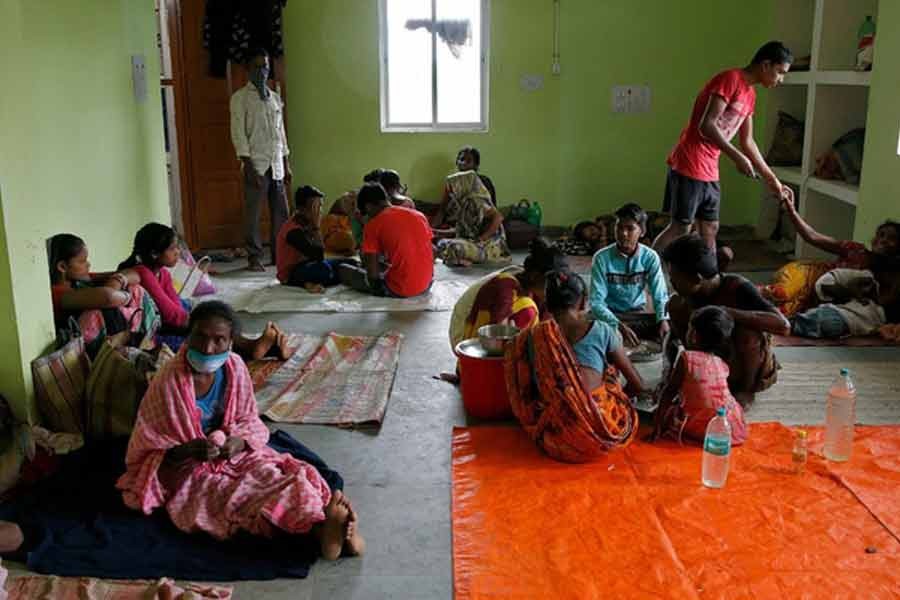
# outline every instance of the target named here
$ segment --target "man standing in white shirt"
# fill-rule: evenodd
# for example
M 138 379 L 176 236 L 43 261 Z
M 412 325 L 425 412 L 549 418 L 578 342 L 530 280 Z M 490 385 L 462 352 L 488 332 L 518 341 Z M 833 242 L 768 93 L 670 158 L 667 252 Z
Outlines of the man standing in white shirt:
M 268 198 L 271 220 L 270 244 L 272 264 L 275 264 L 276 245 L 275 240 L 279 230 L 288 218 L 288 203 L 286 186 L 290 185 L 292 174 L 288 161 L 289 148 L 287 144 L 283 118 L 283 103 L 278 93 L 270 89 L 267 84 L 270 68 L 269 54 L 263 49 L 253 51 L 247 63 L 249 82 L 233 94 L 230 103 L 232 141 L 242 165 L 245 194 L 244 227 L 245 242 L 248 253 L 248 269 L 252 271 L 265 271 L 260 259 L 262 251 L 260 228 L 260 212 L 263 199 Z

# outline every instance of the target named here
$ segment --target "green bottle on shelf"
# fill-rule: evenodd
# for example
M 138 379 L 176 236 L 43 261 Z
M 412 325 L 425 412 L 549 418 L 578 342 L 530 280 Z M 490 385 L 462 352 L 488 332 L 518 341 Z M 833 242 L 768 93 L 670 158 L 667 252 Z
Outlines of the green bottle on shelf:
M 858 43 L 856 63 L 856 69 L 862 71 L 871 70 L 873 62 L 874 42 L 876 31 L 876 26 L 872 16 L 868 14 L 858 30 Z

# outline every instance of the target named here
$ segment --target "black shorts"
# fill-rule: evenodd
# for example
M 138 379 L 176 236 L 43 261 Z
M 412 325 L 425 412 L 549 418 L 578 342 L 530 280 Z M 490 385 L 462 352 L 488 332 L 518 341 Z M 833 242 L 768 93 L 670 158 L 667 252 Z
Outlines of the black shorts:
M 697 180 L 680 174 L 669 167 L 667 176 L 663 207 L 663 212 L 670 214 L 673 220 L 685 224 L 691 224 L 696 219 L 715 222 L 719 221 L 720 191 L 720 186 L 718 181 L 709 182 Z

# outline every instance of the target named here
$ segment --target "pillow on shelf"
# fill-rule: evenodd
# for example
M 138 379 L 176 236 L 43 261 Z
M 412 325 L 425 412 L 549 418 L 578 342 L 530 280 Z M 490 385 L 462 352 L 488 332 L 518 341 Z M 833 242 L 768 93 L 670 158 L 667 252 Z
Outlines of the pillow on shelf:
M 842 136 L 822 155 L 816 158 L 817 165 L 814 176 L 824 179 L 843 180 L 852 185 L 858 185 L 860 180 L 865 134 L 865 128 L 858 128 L 850 131 Z
M 778 110 L 778 119 L 772 143 L 766 158 L 767 162 L 772 166 L 782 166 L 787 167 L 800 166 L 802 162 L 802 156 L 804 132 L 804 123 L 789 114 Z
M 859 128 L 851 131 L 844 135 L 835 142 L 832 149 L 835 151 L 843 178 L 848 183 L 854 185 L 859 185 L 862 165 L 865 134 L 865 128 Z

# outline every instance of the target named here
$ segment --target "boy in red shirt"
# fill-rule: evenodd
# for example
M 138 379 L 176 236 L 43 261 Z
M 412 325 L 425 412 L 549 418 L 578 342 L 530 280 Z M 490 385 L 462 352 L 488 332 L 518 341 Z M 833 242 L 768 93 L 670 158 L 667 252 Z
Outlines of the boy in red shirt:
M 410 297 L 420 295 L 429 289 L 433 278 L 432 230 L 424 215 L 415 210 L 399 206 L 392 206 L 385 189 L 378 183 L 367 183 L 360 190 L 357 196 L 358 211 L 367 217 L 361 247 L 364 269 L 342 264 L 339 270 L 341 281 L 356 290 L 376 295 L 394 297 Z M 387 269 L 382 271 L 381 258 L 387 263 Z
M 677 144 L 667 159 L 669 167 L 664 198 L 663 211 L 671 215 L 669 224 L 656 239 L 652 247 L 660 253 L 676 238 L 689 234 L 695 221 L 700 235 L 711 248 L 715 249 L 719 222 L 720 189 L 719 184 L 719 155 L 724 152 L 742 174 L 754 178 L 761 177 L 775 196 L 793 202 L 793 191 L 781 183 L 766 163 L 753 138 L 753 114 L 756 96 L 754 84 L 773 89 L 782 81 L 794 59 L 790 51 L 779 41 L 772 41 L 759 48 L 748 67 L 727 70 L 718 74 L 705 86 L 696 99 L 688 126 L 684 129 Z M 740 150 L 732 144 L 731 139 L 738 133 Z

